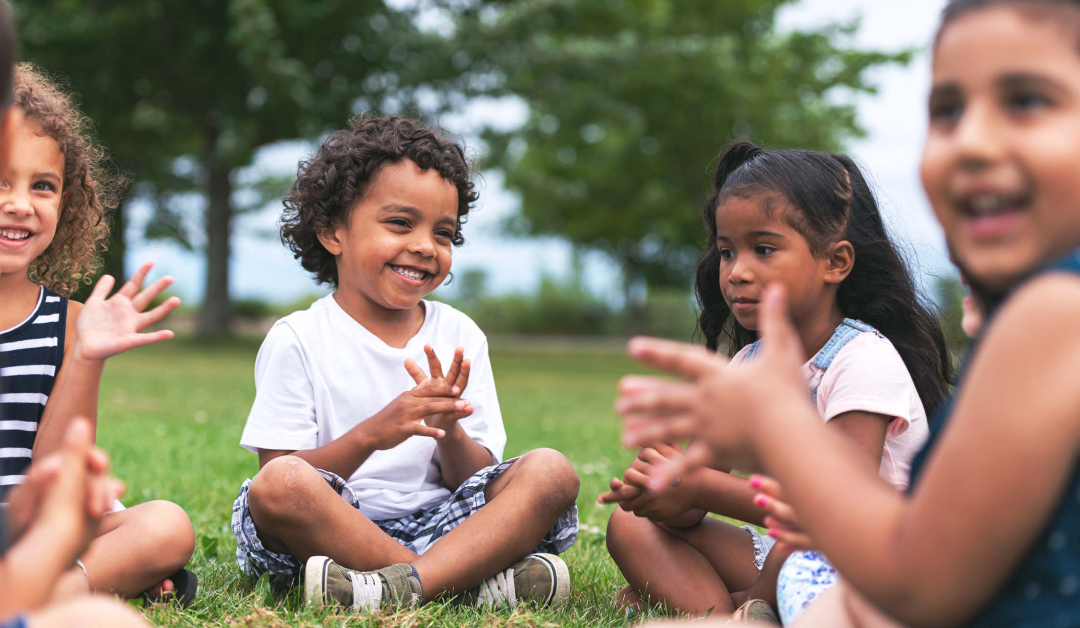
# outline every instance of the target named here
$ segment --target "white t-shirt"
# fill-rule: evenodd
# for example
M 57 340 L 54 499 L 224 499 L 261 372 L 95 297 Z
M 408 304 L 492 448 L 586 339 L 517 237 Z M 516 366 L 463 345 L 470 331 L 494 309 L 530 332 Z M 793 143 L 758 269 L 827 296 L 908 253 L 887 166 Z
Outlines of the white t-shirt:
M 811 386 L 818 380 L 816 403 L 818 412 L 825 422 L 847 412 L 857 411 L 884 415 L 892 418 L 887 429 L 880 469 L 881 478 L 900 489 L 908 487 L 912 460 L 929 438 L 928 424 L 922 403 L 908 370 L 891 342 L 873 333 L 860 333 L 838 352 L 827 370 L 823 370 L 813 364 L 813 358 L 803 366 L 804 375 Z M 732 365 L 741 363 L 749 349 L 749 345 L 738 352 L 732 359 Z
M 464 357 L 471 361 L 470 380 L 461 397 L 471 402 L 475 412 L 458 423 L 467 434 L 501 460 L 506 439 L 489 358 L 486 336 L 470 318 L 446 304 L 424 300 L 425 319 L 418 333 L 401 349 L 388 346 L 344 311 L 330 294 L 308 308 L 277 321 L 260 347 L 255 367 L 256 396 L 240 442 L 248 450 L 309 450 L 332 442 L 369 417 L 374 416 L 400 394 L 416 386 L 402 364 L 410 357 L 428 372 L 423 346 L 430 343 L 446 370 L 458 345 L 464 348 Z M 359 500 L 361 513 L 373 520 L 398 518 L 443 502 L 451 495 L 443 482 L 435 439 L 415 435 L 393 449 L 374 452 L 348 479 L 348 484 Z

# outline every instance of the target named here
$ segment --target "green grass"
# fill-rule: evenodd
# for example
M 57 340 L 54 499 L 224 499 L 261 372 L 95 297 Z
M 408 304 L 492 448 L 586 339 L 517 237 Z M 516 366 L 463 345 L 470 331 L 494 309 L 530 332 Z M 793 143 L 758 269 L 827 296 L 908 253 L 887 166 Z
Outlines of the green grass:
M 257 472 L 256 456 L 239 447 L 239 438 L 254 395 L 253 367 L 258 340 L 239 340 L 211 345 L 180 339 L 110 359 L 102 389 L 99 441 L 112 455 L 114 473 L 128 483 L 127 504 L 162 498 L 178 503 L 189 513 L 199 538 L 191 566 L 201 580 L 199 599 L 184 613 L 171 606 L 146 610 L 148 619 L 162 626 L 207 626 L 230 625 L 249 627 L 306 626 L 614 626 L 628 623 L 612 606 L 613 595 L 625 584 L 605 549 L 603 533 L 611 507 L 598 507 L 594 501 L 612 475 L 621 474 L 632 455 L 619 447 L 619 424 L 611 409 L 617 378 L 635 368 L 617 347 L 566 347 L 522 346 L 511 341 L 492 340 L 492 361 L 508 436 L 507 457 L 542 446 L 561 450 L 574 464 L 582 480 L 579 501 L 582 530 L 574 547 L 564 556 L 571 570 L 573 587 L 570 603 L 556 612 L 535 609 L 491 614 L 438 604 L 390 615 L 360 616 L 308 611 L 294 593 L 273 592 L 265 581 L 253 582 L 241 575 L 234 561 L 235 543 L 230 526 L 231 504 L 242 481 Z

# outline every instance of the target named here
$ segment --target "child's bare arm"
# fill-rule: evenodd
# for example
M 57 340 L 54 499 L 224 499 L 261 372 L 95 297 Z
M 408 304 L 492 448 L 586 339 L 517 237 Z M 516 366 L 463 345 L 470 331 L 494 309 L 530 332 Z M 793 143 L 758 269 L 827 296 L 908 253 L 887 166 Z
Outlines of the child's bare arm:
M 112 297 L 108 297 L 114 281 L 109 275 L 101 278 L 84 306 L 70 301 L 64 360 L 41 420 L 33 448 L 33 457 L 45 456 L 57 449 L 73 417 L 85 417 L 96 425 L 99 389 L 105 359 L 136 347 L 171 338 L 173 332 L 163 330 L 150 333 L 139 333 L 145 328 L 160 321 L 179 305 L 180 300 L 174 296 L 147 312 L 149 305 L 173 282 L 171 277 L 161 278 L 142 290 L 142 285 L 152 266 L 147 262 Z
M 344 478 L 350 477 L 375 451 L 393 448 L 411 436 L 425 436 L 440 439 L 445 436 L 444 430 L 425 425 L 423 419 L 441 413 L 471 411 L 467 401 L 451 396 L 452 388 L 444 383 L 429 382 L 400 395 L 378 413 L 357 425 L 344 435 L 328 444 L 308 450 L 279 450 L 259 449 L 259 460 L 260 468 L 272 459 L 289 454 L 302 458 L 314 467 L 330 471 Z

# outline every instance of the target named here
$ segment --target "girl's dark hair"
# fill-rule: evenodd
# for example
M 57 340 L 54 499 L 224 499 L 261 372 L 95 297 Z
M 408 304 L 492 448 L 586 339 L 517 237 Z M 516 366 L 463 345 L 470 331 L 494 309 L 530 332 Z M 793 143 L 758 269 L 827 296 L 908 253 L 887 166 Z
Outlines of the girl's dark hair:
M 714 190 L 701 211 L 707 238 L 705 249 L 697 267 L 695 289 L 700 314 L 697 328 L 710 349 L 723 348 L 730 356 L 756 339 L 756 333 L 740 326 L 724 300 L 719 283 L 719 252 L 715 244 L 717 234 L 716 209 L 732 197 L 745 198 L 759 194 L 781 196 L 791 208 L 781 210 L 788 224 L 806 238 L 813 255 L 822 255 L 831 243 L 847 240 L 854 247 L 855 261 L 851 274 L 838 286 L 837 301 L 844 316 L 869 323 L 888 338 L 906 364 L 928 416 L 944 401 L 953 370 L 935 307 L 919 294 L 907 265 L 887 233 L 872 191 L 855 163 L 848 156 L 802 150 L 765 150 L 747 141 L 735 141 L 722 150 L 714 179 Z
M 321 145 L 314 157 L 299 164 L 297 177 L 283 201 L 285 207 L 280 222 L 280 237 L 306 270 L 312 272 L 319 283 L 339 284 L 336 261 L 318 240 L 318 231 L 347 221 L 356 202 L 361 199 L 383 167 L 408 159 L 423 169 L 435 169 L 446 180 L 455 185 L 458 193 L 457 228 L 450 241 L 458 247 L 464 243 L 461 227 L 478 196 L 470 176 L 470 165 L 460 144 L 448 138 L 440 128 L 426 125 L 421 120 L 399 116 L 360 114 L 349 120 L 348 128 L 330 134 Z

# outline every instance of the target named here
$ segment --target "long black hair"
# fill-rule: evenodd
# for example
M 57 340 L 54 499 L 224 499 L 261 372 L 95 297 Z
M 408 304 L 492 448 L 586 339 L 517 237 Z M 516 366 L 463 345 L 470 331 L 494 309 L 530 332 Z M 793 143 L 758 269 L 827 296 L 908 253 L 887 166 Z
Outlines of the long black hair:
M 726 146 L 719 158 L 712 193 L 701 210 L 707 241 L 696 271 L 695 289 L 699 310 L 698 330 L 711 350 L 721 349 L 731 355 L 756 339 L 756 332 L 741 327 L 724 300 L 719 283 L 719 252 L 715 244 L 717 233 L 716 211 L 727 199 L 758 194 L 780 195 L 790 206 L 784 217 L 806 239 L 814 256 L 823 254 L 830 244 L 847 239 L 854 249 L 855 262 L 850 274 L 840 285 L 836 296 L 843 316 L 864 321 L 877 329 L 892 343 L 907 366 L 928 416 L 944 401 L 952 375 L 952 367 L 935 306 L 920 295 L 906 263 L 886 232 L 874 195 L 856 164 L 848 156 L 802 150 L 765 150 L 747 141 L 736 141 Z

